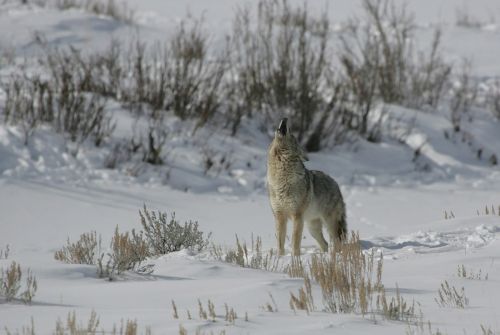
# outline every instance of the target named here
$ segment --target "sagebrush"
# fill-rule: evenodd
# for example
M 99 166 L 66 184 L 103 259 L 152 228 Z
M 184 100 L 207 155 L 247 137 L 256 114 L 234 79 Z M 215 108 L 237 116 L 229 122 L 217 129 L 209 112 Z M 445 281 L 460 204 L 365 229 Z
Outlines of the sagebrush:
M 199 230 L 199 226 L 197 222 L 190 221 L 186 222 L 182 226 L 176 219 L 173 212 L 168 219 L 167 213 L 149 211 L 144 204 L 143 210 L 139 212 L 141 223 L 144 233 L 144 238 L 152 255 L 161 255 L 185 249 L 191 249 L 200 251 L 208 246 L 210 234 L 205 237 L 203 232 Z

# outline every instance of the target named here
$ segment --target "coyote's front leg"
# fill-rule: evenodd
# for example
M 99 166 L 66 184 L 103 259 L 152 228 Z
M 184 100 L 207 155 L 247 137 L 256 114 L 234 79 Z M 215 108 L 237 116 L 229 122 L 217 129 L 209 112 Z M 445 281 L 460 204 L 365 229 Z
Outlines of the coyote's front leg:
M 292 244 L 293 248 L 292 253 L 293 256 L 300 256 L 300 250 L 302 237 L 303 229 L 304 224 L 302 215 L 301 214 L 297 214 L 293 216 L 293 225 Z
M 275 212 L 274 214 L 276 226 L 276 235 L 279 255 L 284 255 L 285 253 L 285 248 L 284 248 L 286 236 L 287 226 L 287 217 L 281 212 Z

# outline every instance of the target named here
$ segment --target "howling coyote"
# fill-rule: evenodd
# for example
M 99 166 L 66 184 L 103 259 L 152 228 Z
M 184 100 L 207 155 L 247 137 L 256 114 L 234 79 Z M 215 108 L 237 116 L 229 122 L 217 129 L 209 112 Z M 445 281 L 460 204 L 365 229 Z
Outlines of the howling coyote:
M 307 170 L 302 161 L 307 161 L 307 157 L 295 138 L 291 133 L 286 117 L 281 121 L 268 151 L 267 182 L 270 201 L 275 220 L 279 253 L 283 256 L 286 233 L 287 219 L 293 220 L 292 249 L 292 255 L 300 256 L 300 248 L 304 221 L 306 221 L 311 234 L 318 243 L 322 251 L 328 251 L 328 244 L 323 235 L 322 228 L 325 224 L 331 241 L 343 238 L 346 233 L 346 221 L 345 206 L 341 192 L 338 185 L 331 177 L 320 171 Z

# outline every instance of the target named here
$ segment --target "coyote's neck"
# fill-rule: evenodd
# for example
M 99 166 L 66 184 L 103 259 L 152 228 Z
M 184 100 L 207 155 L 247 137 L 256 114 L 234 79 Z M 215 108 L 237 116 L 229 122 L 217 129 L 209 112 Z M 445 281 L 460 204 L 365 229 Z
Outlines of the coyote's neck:
M 268 164 L 268 177 L 274 182 L 290 184 L 296 182 L 303 182 L 304 177 L 307 173 L 307 170 L 304 165 L 300 156 L 291 151 L 275 149 L 270 152 L 271 157 L 269 157 Z

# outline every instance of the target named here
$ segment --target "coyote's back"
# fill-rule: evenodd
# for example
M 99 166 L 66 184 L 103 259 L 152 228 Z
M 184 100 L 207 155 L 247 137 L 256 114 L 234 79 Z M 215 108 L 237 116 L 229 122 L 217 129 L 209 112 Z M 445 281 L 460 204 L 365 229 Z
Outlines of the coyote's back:
M 325 224 L 331 241 L 342 239 L 346 232 L 346 223 L 345 206 L 339 186 L 333 179 L 323 172 L 306 169 L 303 163 L 307 159 L 305 153 L 291 133 L 286 118 L 281 121 L 275 133 L 275 137 L 270 146 L 268 154 L 267 184 L 271 206 L 275 220 L 279 252 L 284 255 L 284 244 L 286 236 L 286 225 L 289 218 L 293 221 L 292 250 L 294 255 L 299 255 L 304 221 L 307 222 L 310 233 L 316 240 L 323 251 L 327 250 L 328 244 L 323 236 L 322 228 Z

